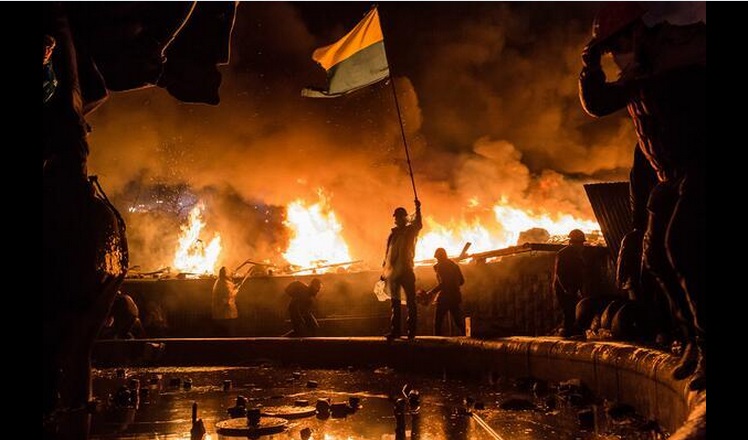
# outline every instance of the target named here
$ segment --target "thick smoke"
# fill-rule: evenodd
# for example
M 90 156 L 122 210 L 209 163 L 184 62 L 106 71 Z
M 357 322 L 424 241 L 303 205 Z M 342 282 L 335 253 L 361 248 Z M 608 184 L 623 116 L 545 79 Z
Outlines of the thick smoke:
M 367 12 L 364 3 L 343 3 L 339 9 L 331 4 L 256 2 L 240 4 L 233 41 L 231 65 L 225 67 L 219 107 L 182 104 L 157 88 L 115 95 L 88 120 L 92 124 L 90 172 L 97 173 L 123 213 L 152 185 L 188 185 L 192 193 L 205 202 L 208 227 L 223 234 L 224 262 L 231 267 L 248 258 L 277 259 L 289 239 L 282 225 L 282 207 L 296 199 L 317 202 L 317 188 L 323 188 L 343 227 L 353 258 L 363 258 L 375 268 L 381 260 L 393 208 L 401 205 L 412 211 L 413 197 L 390 84 L 386 81 L 343 98 L 317 100 L 300 97 L 301 87 L 324 84 L 325 74 L 309 57 L 314 49 L 337 39 Z M 380 7 L 386 46 L 401 106 L 417 185 L 425 214 L 443 223 L 473 215 L 486 215 L 491 205 L 501 200 L 520 208 L 561 212 L 592 219 L 582 182 L 626 178 L 636 138 L 626 115 L 595 121 L 584 114 L 576 97 L 580 52 L 589 37 L 594 7 L 576 4 L 437 3 L 424 8 L 423 3 L 384 3 Z M 170 265 L 179 222 L 163 214 L 127 214 L 133 263 L 149 267 Z

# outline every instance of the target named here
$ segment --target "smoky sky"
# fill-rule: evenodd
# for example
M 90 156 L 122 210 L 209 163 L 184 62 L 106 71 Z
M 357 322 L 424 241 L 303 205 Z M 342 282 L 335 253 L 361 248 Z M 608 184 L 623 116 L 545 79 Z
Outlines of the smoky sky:
M 331 43 L 351 29 L 368 10 L 371 4 L 354 2 L 249 2 L 239 4 L 232 41 L 230 65 L 222 67 L 221 103 L 217 106 L 184 104 L 157 88 L 115 94 L 88 119 L 92 127 L 89 171 L 99 177 L 122 211 L 128 210 L 125 189 L 134 185 L 184 184 L 213 201 L 205 208 L 210 228 L 219 229 L 230 249 L 223 257 L 230 265 L 248 258 L 275 258 L 283 246 L 284 234 L 272 238 L 246 215 L 259 204 L 281 207 L 296 199 L 317 202 L 317 189 L 322 187 L 344 228 L 343 234 L 354 256 L 376 264 L 381 259 L 395 206 L 413 209 L 413 197 L 390 83 L 385 81 L 338 99 L 302 99 L 299 91 L 306 86 L 324 86 L 326 72 L 310 58 L 314 49 Z M 593 217 L 582 187 L 584 182 L 626 179 L 635 143 L 633 127 L 625 112 L 595 120 L 583 112 L 576 92 L 581 50 L 589 39 L 591 23 L 598 6 L 594 3 L 386 2 L 379 5 L 386 49 L 399 100 L 423 213 L 441 223 L 475 217 L 489 221 L 491 205 L 501 200 L 518 207 L 554 214 L 562 212 L 589 219 Z M 173 224 L 130 215 L 128 227 L 135 243 L 132 260 L 153 266 L 165 263 L 178 230 Z M 467 207 L 471 198 L 481 204 Z

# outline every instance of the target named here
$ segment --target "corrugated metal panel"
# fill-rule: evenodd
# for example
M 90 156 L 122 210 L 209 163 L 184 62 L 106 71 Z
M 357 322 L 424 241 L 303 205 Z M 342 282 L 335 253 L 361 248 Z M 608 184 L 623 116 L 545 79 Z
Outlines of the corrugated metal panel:
M 617 257 L 621 241 L 626 233 L 631 230 L 632 214 L 629 200 L 629 182 L 612 182 L 608 183 L 585 184 L 584 187 L 596 218 L 601 227 L 601 231 L 611 252 L 614 262 Z

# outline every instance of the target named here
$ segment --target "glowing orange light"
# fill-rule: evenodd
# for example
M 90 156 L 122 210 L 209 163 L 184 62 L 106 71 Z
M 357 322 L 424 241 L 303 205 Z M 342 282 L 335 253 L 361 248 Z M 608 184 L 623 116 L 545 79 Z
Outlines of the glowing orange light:
M 287 249 L 283 254 L 287 262 L 298 267 L 307 268 L 351 261 L 348 246 L 341 235 L 343 229 L 322 190 L 319 190 L 319 202 L 309 205 L 300 198 L 287 205 L 287 215 L 284 223 L 291 231 L 291 240 Z
M 573 229 L 580 229 L 586 233 L 599 232 L 600 226 L 594 221 L 582 219 L 563 213 L 538 213 L 509 206 L 503 202 L 492 206 L 494 223 L 476 218 L 469 220 L 452 220 L 446 223 L 439 223 L 427 215 L 424 222 L 424 229 L 418 241 L 416 249 L 416 260 L 427 260 L 433 258 L 434 250 L 439 247 L 445 248 L 449 256 L 457 256 L 467 242 L 472 243 L 468 253 L 473 253 L 505 248 L 517 245 L 520 233 L 535 228 L 546 229 L 552 237 L 564 237 Z M 468 207 L 473 208 L 478 207 L 478 200 L 472 197 L 468 202 Z
M 202 274 L 209 273 L 215 273 L 217 269 L 218 260 L 221 250 L 221 238 L 219 234 L 215 233 L 213 237 L 206 246 L 204 241 L 200 239 L 200 235 L 206 223 L 202 220 L 202 213 L 205 207 L 202 203 L 198 203 L 191 211 L 188 218 L 188 223 L 180 227 L 181 231 L 176 252 L 174 256 L 173 267 L 181 272 Z

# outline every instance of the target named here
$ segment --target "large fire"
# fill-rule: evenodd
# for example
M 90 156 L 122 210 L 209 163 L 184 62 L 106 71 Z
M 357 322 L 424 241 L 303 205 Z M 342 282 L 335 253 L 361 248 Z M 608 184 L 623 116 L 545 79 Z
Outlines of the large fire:
M 352 260 L 349 253 L 348 246 L 341 235 L 342 227 L 323 192 L 319 190 L 319 201 L 309 206 L 301 199 L 291 202 L 287 207 L 287 215 L 284 224 L 291 230 L 291 239 L 288 247 L 283 256 L 287 262 L 300 268 L 312 268 L 321 266 L 348 262 Z
M 469 200 L 467 208 L 477 215 L 441 223 L 427 215 L 424 219 L 424 226 L 417 243 L 415 260 L 420 261 L 433 259 L 434 250 L 439 247 L 445 248 L 450 256 L 458 256 L 466 244 L 470 242 L 469 254 L 500 249 L 517 245 L 522 232 L 537 228 L 547 231 L 553 241 L 559 242 L 573 229 L 580 229 L 586 233 L 599 233 L 600 227 L 595 221 L 575 217 L 566 213 L 528 210 L 517 208 L 503 201 L 489 207 L 481 208 L 475 200 Z M 319 201 L 312 203 L 299 199 L 287 204 L 284 224 L 290 231 L 290 243 L 282 254 L 292 273 L 323 272 L 350 265 L 353 259 L 350 254 L 348 245 L 342 236 L 343 228 L 323 191 L 318 190 Z M 205 206 L 200 202 L 190 212 L 187 224 L 182 226 L 178 247 L 174 258 L 173 267 L 181 272 L 198 274 L 215 273 L 221 251 L 221 237 L 216 233 L 210 241 L 203 241 L 200 236 L 205 226 L 202 216 Z
M 173 267 L 183 273 L 194 273 L 198 274 L 215 273 L 217 269 L 218 260 L 221 250 L 221 238 L 219 234 L 215 233 L 213 237 L 207 244 L 199 237 L 206 223 L 202 220 L 202 213 L 205 208 L 202 203 L 198 203 L 191 211 L 189 215 L 187 224 L 181 226 L 181 232 L 179 237 L 178 244 L 173 263 Z
M 446 224 L 439 224 L 430 217 L 425 218 L 424 230 L 419 238 L 416 249 L 416 260 L 425 260 L 433 258 L 434 250 L 439 247 L 445 248 L 449 256 L 455 256 L 459 254 L 467 242 L 471 243 L 470 253 L 480 252 L 504 248 L 516 245 L 521 232 L 536 228 L 545 229 L 552 236 L 565 236 L 571 229 L 580 229 L 586 233 L 600 231 L 599 225 L 593 221 L 576 218 L 568 214 L 559 213 L 555 215 L 547 213 L 537 213 L 516 208 L 502 204 L 498 204 L 492 207 L 495 222 L 483 223 L 477 218 L 471 221 L 452 221 Z

